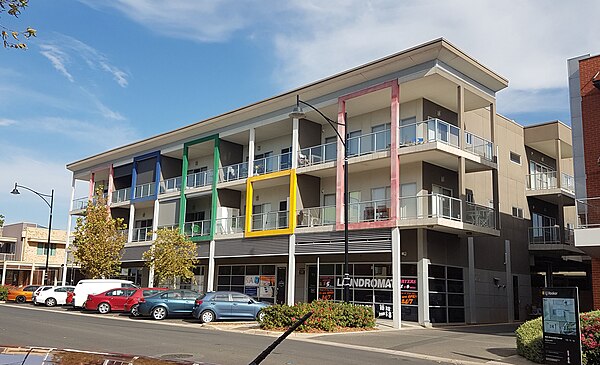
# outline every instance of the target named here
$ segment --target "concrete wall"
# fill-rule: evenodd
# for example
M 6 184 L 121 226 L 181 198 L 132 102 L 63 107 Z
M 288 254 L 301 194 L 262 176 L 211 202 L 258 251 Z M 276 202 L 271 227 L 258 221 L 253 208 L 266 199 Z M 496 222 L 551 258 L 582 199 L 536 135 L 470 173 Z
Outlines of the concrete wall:
M 432 118 L 437 118 L 447 122 L 454 125 L 458 126 L 458 120 L 457 113 L 454 112 L 437 104 L 426 99 L 423 99 L 423 119 L 426 120 Z
M 218 189 L 218 203 L 220 207 L 227 207 L 241 209 L 244 203 L 243 203 L 242 199 L 245 199 L 245 194 L 242 194 L 242 192 L 236 190 L 226 189 Z
M 221 167 L 235 164 L 243 162 L 244 152 L 244 146 L 239 144 L 223 140 L 220 140 L 219 146 L 220 164 Z
M 181 176 L 182 168 L 182 160 L 165 156 L 161 156 L 161 176 L 163 180 L 167 179 Z
M 443 187 L 452 190 L 452 196 L 457 198 L 459 197 L 458 186 L 458 174 L 454 171 L 449 170 L 429 163 L 424 162 L 422 163 L 423 179 L 423 190 L 427 190 L 430 194 L 432 191 L 432 186 L 435 185 Z
M 323 132 L 323 129 L 332 129 L 328 124 L 322 125 L 302 118 L 299 122 L 299 145 L 301 149 L 314 146 L 321 144 L 321 136 Z
M 158 204 L 160 204 L 159 209 L 158 226 L 170 225 L 179 224 L 179 217 L 180 203 L 179 199 L 175 200 L 166 201 L 162 201 Z
M 291 134 L 279 137 L 266 140 L 261 140 L 259 133 L 257 131 L 256 135 L 255 148 L 255 155 L 259 155 L 268 152 L 272 152 L 273 155 L 277 155 L 281 154 L 281 150 L 286 148 L 290 148 L 292 143 L 291 138 Z M 244 151 L 244 161 L 246 161 L 248 157 L 248 152 L 247 147 Z
M 137 166 L 136 170 L 137 172 L 136 185 L 140 185 L 152 182 L 154 182 L 156 173 L 155 174 L 156 162 L 156 158 L 150 158 L 137 162 Z
M 298 184 L 297 186 L 298 190 L 297 209 L 302 209 L 305 207 L 316 207 L 320 206 L 320 182 L 320 178 L 314 176 L 303 174 L 298 175 Z
M 37 252 L 37 247 L 40 242 L 45 248 L 47 244 L 47 238 L 48 232 L 47 228 L 41 228 L 25 227 L 23 232 L 25 234 L 22 245 L 22 261 L 29 263 L 34 262 L 36 265 L 45 264 L 46 258 L 46 254 L 38 255 Z M 51 243 L 56 246 L 55 255 L 49 257 L 49 264 L 54 265 L 59 265 L 64 263 L 65 251 L 66 231 L 62 230 L 52 230 L 51 239 Z

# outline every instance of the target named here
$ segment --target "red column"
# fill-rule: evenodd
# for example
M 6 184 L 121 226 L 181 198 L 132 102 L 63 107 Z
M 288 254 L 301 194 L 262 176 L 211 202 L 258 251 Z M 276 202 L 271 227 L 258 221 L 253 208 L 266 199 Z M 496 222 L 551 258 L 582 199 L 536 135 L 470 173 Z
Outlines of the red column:
M 95 192 L 94 190 L 95 180 L 95 173 L 92 172 L 90 176 L 89 191 L 88 197 L 90 201 L 93 197 Z
M 400 115 L 399 106 L 399 99 L 400 93 L 398 81 L 396 79 L 391 86 L 391 127 L 391 149 L 390 147 L 391 167 L 390 173 L 391 181 L 391 203 L 390 207 L 391 209 L 390 216 L 391 220 L 395 222 L 399 214 L 399 182 L 400 178 L 399 169 L 398 146 L 399 120 Z
M 343 224 L 344 210 L 344 147 L 341 141 L 338 140 L 337 147 L 336 183 L 336 221 L 339 230 L 341 226 Z M 345 120 L 346 106 L 345 100 L 339 99 L 338 102 L 338 123 L 337 129 L 339 133 L 344 139 L 346 142 L 346 125 L 347 121 Z

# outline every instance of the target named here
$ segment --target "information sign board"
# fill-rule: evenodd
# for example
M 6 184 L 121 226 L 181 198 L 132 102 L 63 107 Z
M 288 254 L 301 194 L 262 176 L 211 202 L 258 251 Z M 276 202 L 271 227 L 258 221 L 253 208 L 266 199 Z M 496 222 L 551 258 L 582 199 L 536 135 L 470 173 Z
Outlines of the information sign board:
M 578 288 L 564 288 L 545 288 L 542 290 L 543 310 L 542 314 L 543 328 L 543 336 L 545 359 L 546 364 L 557 364 L 581 365 L 582 361 L 582 355 L 580 333 L 578 294 Z

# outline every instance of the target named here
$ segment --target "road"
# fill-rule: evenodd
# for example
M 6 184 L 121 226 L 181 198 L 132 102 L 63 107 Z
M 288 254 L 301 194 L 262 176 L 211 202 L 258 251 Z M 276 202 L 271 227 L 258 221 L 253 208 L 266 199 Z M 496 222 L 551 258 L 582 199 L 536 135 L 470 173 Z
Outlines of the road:
M 161 357 L 178 356 L 185 359 L 221 364 L 247 364 L 275 339 L 265 336 L 244 334 L 203 328 L 193 321 L 171 320 L 166 322 L 132 319 L 111 315 L 102 317 L 59 309 L 42 309 L 26 304 L 21 306 L 9 305 L 0 305 L 0 345 L 38 346 L 53 347 L 106 352 L 112 352 Z M 292 339 L 287 339 L 262 363 L 292 365 L 313 364 L 411 364 L 420 365 L 441 364 L 436 361 L 429 361 L 370 351 L 366 351 Z

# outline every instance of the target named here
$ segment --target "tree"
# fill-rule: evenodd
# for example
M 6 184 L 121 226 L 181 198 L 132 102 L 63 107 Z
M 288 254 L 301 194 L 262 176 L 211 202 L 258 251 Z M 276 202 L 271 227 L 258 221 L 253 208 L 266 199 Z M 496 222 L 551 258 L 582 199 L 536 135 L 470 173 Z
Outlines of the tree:
M 3 227 L 5 220 L 5 216 L 1 214 L 0 215 L 0 228 Z
M 21 35 L 28 39 L 33 36 L 36 37 L 37 31 L 31 27 L 27 27 L 25 31 L 17 31 L 13 29 L 10 29 L 2 24 L 0 24 L 0 28 L 2 28 L 1 35 L 3 42 L 5 48 L 9 48 L 26 49 L 28 46 L 20 41 L 19 36 Z M 21 10 L 24 10 L 28 5 L 28 0 L 0 0 L 0 13 L 6 13 L 16 18 L 21 14 Z
M 193 269 L 196 263 L 196 244 L 180 233 L 177 229 L 162 228 L 157 231 L 157 238 L 151 248 L 151 249 L 143 253 L 143 258 L 146 262 L 147 267 L 154 268 L 154 273 L 158 280 L 155 282 L 162 282 L 168 285 L 174 285 L 176 276 L 182 279 L 190 279 L 194 277 Z
M 119 231 L 126 228 L 122 218 L 112 218 L 108 209 L 107 202 L 102 193 L 102 188 L 99 188 L 96 192 L 94 199 L 88 202 L 88 205 L 85 211 L 85 217 L 78 218 L 75 230 L 73 246 L 75 247 L 74 255 L 77 262 L 79 263 L 84 274 L 88 278 L 108 278 L 117 276 L 120 272 L 120 261 L 126 237 Z

